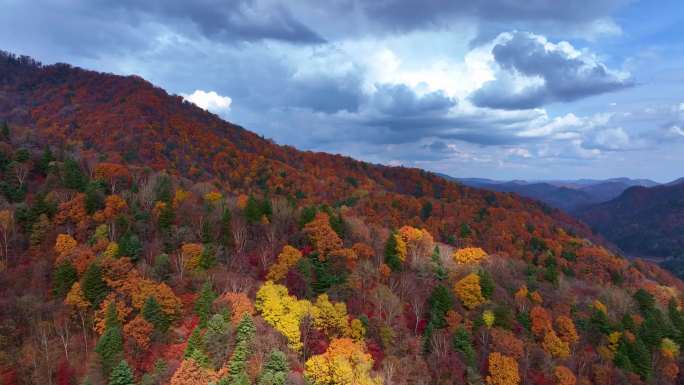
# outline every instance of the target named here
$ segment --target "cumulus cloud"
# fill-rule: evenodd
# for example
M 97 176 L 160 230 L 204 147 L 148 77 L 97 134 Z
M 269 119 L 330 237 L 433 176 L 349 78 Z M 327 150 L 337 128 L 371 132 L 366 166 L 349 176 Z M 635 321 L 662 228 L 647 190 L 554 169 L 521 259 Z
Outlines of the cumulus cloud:
M 196 90 L 191 94 L 182 94 L 183 98 L 201 108 L 217 114 L 224 114 L 229 111 L 233 100 L 227 96 L 222 96 L 214 91 L 207 92 L 202 90 Z
M 552 43 L 542 36 L 524 32 L 514 32 L 500 35 L 491 51 L 500 69 L 496 79 L 489 82 L 471 96 L 473 103 L 481 107 L 505 109 L 522 109 L 539 107 L 554 102 L 568 102 L 591 96 L 615 91 L 633 86 L 634 82 L 628 74 L 609 69 L 592 54 L 579 51 L 567 42 Z M 520 86 L 515 86 L 516 80 Z

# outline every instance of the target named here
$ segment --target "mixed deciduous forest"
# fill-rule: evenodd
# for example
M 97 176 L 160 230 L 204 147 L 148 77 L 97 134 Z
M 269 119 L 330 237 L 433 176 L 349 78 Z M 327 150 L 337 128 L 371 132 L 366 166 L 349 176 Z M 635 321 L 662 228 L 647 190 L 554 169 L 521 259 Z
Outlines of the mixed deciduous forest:
M 684 341 L 683 283 L 652 263 L 615 255 L 583 224 L 557 210 L 511 194 L 472 189 L 421 170 L 368 164 L 337 155 L 306 152 L 275 144 L 161 90 L 142 79 L 86 71 L 63 64 L 44 66 L 28 58 L 2 53 L 0 65 L 0 384 L 117 385 L 140 384 L 256 385 L 305 384 L 315 385 L 518 384 L 680 384 L 681 345 Z

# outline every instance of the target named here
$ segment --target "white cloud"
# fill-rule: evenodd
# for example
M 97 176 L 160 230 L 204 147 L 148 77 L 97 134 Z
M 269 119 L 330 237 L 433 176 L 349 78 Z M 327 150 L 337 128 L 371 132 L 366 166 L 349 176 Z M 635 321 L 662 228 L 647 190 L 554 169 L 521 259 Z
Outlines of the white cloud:
M 233 100 L 227 96 L 222 96 L 214 91 L 205 91 L 197 89 L 191 94 L 180 94 L 184 99 L 196 105 L 201 108 L 217 114 L 223 114 L 229 112 Z

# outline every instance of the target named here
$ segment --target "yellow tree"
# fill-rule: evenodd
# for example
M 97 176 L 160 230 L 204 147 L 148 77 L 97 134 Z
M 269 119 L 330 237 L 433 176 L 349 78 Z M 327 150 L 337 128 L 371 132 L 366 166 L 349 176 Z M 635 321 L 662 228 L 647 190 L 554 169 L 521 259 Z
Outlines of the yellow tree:
M 481 293 L 480 278 L 476 273 L 470 273 L 464 278 L 457 282 L 454 287 L 454 291 L 456 295 L 466 308 L 473 309 L 487 301 Z
M 479 263 L 487 258 L 487 253 L 483 249 L 476 247 L 468 247 L 455 250 L 452 256 L 453 260 L 459 265 L 470 264 L 475 264 Z
M 297 249 L 289 245 L 285 245 L 282 251 L 278 256 L 276 262 L 270 267 L 266 277 L 267 279 L 275 282 L 283 279 L 291 267 L 295 265 L 302 257 L 302 253 Z
M 60 259 L 64 257 L 74 250 L 78 244 L 78 243 L 74 238 L 67 234 L 59 234 L 56 239 L 54 249 L 58 254 Z
M 183 267 L 192 270 L 196 269 L 200 265 L 201 256 L 203 252 L 203 245 L 196 243 L 186 243 L 181 246 L 181 252 L 180 250 L 183 266 Z
M 561 315 L 556 318 L 555 325 L 559 338 L 570 345 L 574 345 L 579 339 L 578 333 L 577 333 L 575 325 L 571 318 Z
M 556 334 L 553 330 L 546 331 L 542 345 L 545 351 L 557 358 L 565 358 L 569 356 L 570 352 L 569 346 L 567 342 L 562 341 Z
M 415 228 L 411 226 L 402 226 L 397 232 L 396 236 L 402 240 L 406 248 L 406 257 L 411 261 L 421 256 L 426 256 L 432 253 L 434 246 L 434 240 L 430 233 L 424 229 Z
M 355 341 L 349 338 L 342 338 L 340 339 L 333 339 L 327 349 L 323 354 L 313 356 L 306 361 L 304 374 L 306 379 L 313 385 L 381 385 L 383 382 L 381 378 L 372 376 L 371 371 L 373 364 L 373 360 L 370 354 L 366 353 L 363 343 Z
M 289 347 L 298 352 L 302 349 L 300 326 L 301 320 L 310 313 L 311 303 L 305 300 L 298 300 L 295 296 L 290 296 L 286 287 L 281 285 L 275 284 L 271 281 L 267 281 L 258 291 L 256 297 L 256 308 L 261 314 L 265 321 L 272 326 L 287 338 Z
M 87 310 L 90 305 L 89 301 L 85 297 L 79 283 L 75 282 L 72 286 L 70 290 L 67 294 L 64 303 L 69 306 L 78 314 L 81 321 L 82 331 L 84 342 L 84 348 L 87 355 L 88 349 L 88 339 L 87 337 L 88 333 L 86 327 L 85 317 Z
M 320 294 L 311 308 L 311 313 L 313 320 L 314 327 L 324 332 L 329 338 L 336 337 L 344 337 L 351 336 L 351 330 L 347 313 L 346 304 L 342 302 L 334 303 L 330 302 L 327 294 Z
M 517 360 L 497 352 L 494 352 L 489 355 L 488 364 L 489 362 L 489 374 L 486 378 L 487 385 L 517 385 L 520 383 L 520 379 Z

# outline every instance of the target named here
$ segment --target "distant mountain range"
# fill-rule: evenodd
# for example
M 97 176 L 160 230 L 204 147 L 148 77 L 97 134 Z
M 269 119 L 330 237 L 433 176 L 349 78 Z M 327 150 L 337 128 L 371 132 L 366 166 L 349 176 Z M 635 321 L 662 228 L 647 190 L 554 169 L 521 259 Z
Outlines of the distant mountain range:
M 639 186 L 628 188 L 618 197 L 610 201 L 585 207 L 579 210 L 575 214 L 603 236 L 617 245 L 626 253 L 646 257 L 654 257 L 665 258 L 669 257 L 684 258 L 684 178 L 670 183 L 648 188 Z
M 522 180 L 502 181 L 480 178 L 456 178 L 444 175 L 445 177 L 459 182 L 468 186 L 501 192 L 510 192 L 543 202 L 552 207 L 561 209 L 571 214 L 580 209 L 599 203 L 606 202 L 617 197 L 630 187 L 637 186 L 648 187 L 659 186 L 657 182 L 646 179 L 614 178 L 604 180 L 588 179 L 566 180 L 531 181 Z

